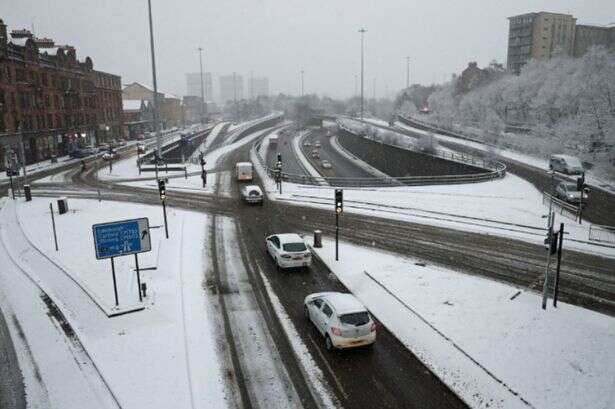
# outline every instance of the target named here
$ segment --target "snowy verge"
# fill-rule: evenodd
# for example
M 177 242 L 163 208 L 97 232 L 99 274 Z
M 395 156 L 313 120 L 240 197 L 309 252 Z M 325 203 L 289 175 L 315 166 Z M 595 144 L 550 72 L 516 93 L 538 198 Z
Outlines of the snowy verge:
M 430 369 L 473 408 L 581 408 L 585 407 L 608 408 L 615 402 L 615 356 L 611 353 L 615 332 L 615 318 L 560 302 L 557 309 L 550 308 L 544 311 L 540 308 L 541 298 L 538 294 L 523 291 L 511 300 L 518 289 L 501 283 L 422 263 L 412 258 L 340 242 L 340 261 L 335 261 L 334 240 L 323 240 L 323 249 L 312 249 L 330 269 L 402 343 L 423 361 Z

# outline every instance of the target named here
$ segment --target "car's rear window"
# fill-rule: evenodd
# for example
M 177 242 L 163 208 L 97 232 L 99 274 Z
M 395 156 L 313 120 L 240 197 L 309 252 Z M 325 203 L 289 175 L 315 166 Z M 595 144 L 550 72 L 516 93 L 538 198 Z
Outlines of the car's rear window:
M 339 317 L 341 323 L 349 325 L 353 325 L 358 326 L 367 324 L 369 321 L 369 316 L 367 312 L 356 312 L 358 313 L 344 314 Z
M 257 190 L 250 190 L 249 193 L 250 196 L 259 196 L 260 194 L 261 193 Z
M 299 252 L 306 251 L 307 249 L 304 243 L 300 242 L 296 243 L 289 243 L 283 244 L 283 250 L 289 252 Z
M 577 186 L 574 184 L 566 184 L 565 186 L 567 190 L 571 191 L 575 191 L 577 190 Z

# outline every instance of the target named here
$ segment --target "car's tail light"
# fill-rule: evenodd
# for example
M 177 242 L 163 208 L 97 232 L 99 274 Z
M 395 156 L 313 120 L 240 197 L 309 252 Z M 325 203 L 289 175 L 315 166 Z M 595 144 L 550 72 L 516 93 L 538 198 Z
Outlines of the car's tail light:
M 291 257 L 292 256 L 288 255 L 285 254 L 280 256 L 285 259 L 290 259 Z
M 331 331 L 332 333 L 337 336 L 341 336 L 342 334 L 341 330 L 339 328 L 333 327 L 332 326 Z
M 372 323 L 370 330 L 370 332 L 375 332 L 377 327 L 375 323 Z
M 312 253 L 307 252 L 309 253 L 305 253 L 304 256 L 304 258 L 310 258 L 311 254 Z

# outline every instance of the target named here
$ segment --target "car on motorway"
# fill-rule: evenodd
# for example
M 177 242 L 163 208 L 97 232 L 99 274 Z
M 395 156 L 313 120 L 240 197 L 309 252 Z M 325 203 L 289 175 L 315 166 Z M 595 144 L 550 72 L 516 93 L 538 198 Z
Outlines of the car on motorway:
M 583 166 L 580 160 L 574 156 L 566 155 L 551 155 L 549 163 L 549 169 L 554 171 L 563 173 L 568 174 L 583 174 L 584 170 Z
M 314 147 L 317 148 L 321 148 L 321 143 L 318 141 L 317 140 L 314 144 Z
M 277 234 L 266 237 L 266 249 L 268 253 L 272 258 L 276 264 L 278 270 L 292 268 L 306 268 L 310 266 L 312 261 L 312 256 L 304 241 L 298 234 L 290 233 L 284 234 Z
M 95 154 L 98 153 L 97 149 L 93 148 L 82 148 L 80 149 L 76 149 L 72 150 L 69 154 L 69 157 L 74 158 L 84 158 Z
M 116 159 L 117 157 L 118 159 L 118 154 L 115 150 L 111 149 L 110 149 L 102 155 L 102 159 L 107 161 Z
M 330 169 L 332 168 L 332 164 L 327 160 L 323 160 L 321 166 L 325 169 Z
M 310 142 L 309 141 L 305 141 L 303 145 L 305 147 L 310 147 L 312 146 Z
M 376 339 L 376 324 L 367 310 L 359 300 L 351 294 L 336 292 L 322 292 L 308 295 L 304 301 L 304 311 L 306 318 L 312 322 L 320 333 L 325 339 L 325 345 L 328 350 L 352 348 L 366 346 L 373 346 Z
M 237 181 L 253 181 L 253 166 L 251 162 L 237 162 L 235 168 L 235 173 Z
M 319 151 L 317 150 L 312 150 L 310 154 L 311 158 L 314 159 L 319 159 L 320 157 Z
M 555 196 L 560 199 L 566 202 L 577 205 L 581 203 L 581 195 L 583 195 L 582 198 L 584 202 L 588 197 L 587 193 L 579 191 L 577 187 L 576 183 L 564 182 L 560 182 L 557 186 L 555 190 Z
M 263 193 L 261 189 L 258 185 L 247 185 L 242 187 L 240 191 L 241 199 L 245 202 L 249 204 L 257 204 L 262 205 L 264 197 Z

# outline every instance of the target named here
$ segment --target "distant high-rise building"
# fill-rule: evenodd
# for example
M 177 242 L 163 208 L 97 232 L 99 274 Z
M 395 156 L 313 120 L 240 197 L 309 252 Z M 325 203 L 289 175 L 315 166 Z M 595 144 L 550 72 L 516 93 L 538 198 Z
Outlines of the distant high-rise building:
M 255 98 L 261 96 L 269 96 L 269 79 L 266 77 L 255 77 L 248 80 L 248 94 L 250 98 Z
M 571 15 L 545 12 L 537 12 L 509 17 L 509 30 L 507 64 L 507 68 L 512 71 L 518 73 L 523 66 L 530 60 L 546 60 L 558 55 L 581 57 L 592 46 L 600 44 L 615 50 L 615 27 L 605 27 L 585 25 L 577 25 L 575 17 Z
M 232 74 L 219 77 L 220 91 L 220 102 L 224 104 L 229 101 L 239 100 L 243 99 L 243 77 L 238 74 Z
M 186 73 L 186 80 L 187 88 L 186 95 L 189 96 L 196 96 L 201 97 L 201 78 L 200 73 Z M 204 95 L 205 101 L 213 101 L 213 87 L 212 76 L 210 72 L 204 72 L 203 75 Z
M 615 24 L 608 27 L 604 27 L 587 25 L 577 25 L 576 27 L 574 47 L 574 57 L 580 57 L 586 53 L 591 46 L 602 45 L 615 51 Z
M 574 42 L 576 19 L 572 15 L 544 12 L 538 12 L 509 17 L 509 34 L 507 64 L 509 70 L 517 72 L 531 59 L 540 60 L 549 59 L 556 55 L 565 55 L 572 56 L 574 51 Z

